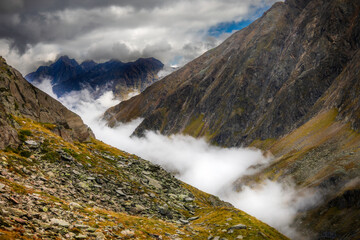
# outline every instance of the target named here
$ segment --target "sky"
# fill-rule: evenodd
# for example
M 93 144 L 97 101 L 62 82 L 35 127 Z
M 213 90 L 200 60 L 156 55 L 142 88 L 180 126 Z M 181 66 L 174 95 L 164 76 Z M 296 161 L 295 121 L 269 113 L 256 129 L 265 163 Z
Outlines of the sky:
M 35 70 L 38 66 L 50 63 L 63 54 L 80 61 L 91 59 L 100 62 L 116 59 L 126 62 L 135 60 L 140 57 L 155 57 L 167 65 L 182 65 L 221 43 L 225 39 L 233 32 L 246 26 L 257 18 L 275 2 L 275 0 L 115 0 L 66 0 L 62 1 L 48 0 L 0 0 L 0 54 L 6 59 L 8 63 L 16 68 L 24 75 Z

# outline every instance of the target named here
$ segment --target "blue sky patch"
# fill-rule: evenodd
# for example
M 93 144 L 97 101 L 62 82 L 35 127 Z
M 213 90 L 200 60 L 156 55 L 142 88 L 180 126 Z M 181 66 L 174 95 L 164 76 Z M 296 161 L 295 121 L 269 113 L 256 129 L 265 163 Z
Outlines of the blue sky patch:
M 208 33 L 209 36 L 218 37 L 222 34 L 225 33 L 230 33 L 236 30 L 238 30 L 242 29 L 246 27 L 254 21 L 252 20 L 243 20 L 245 21 L 236 22 L 234 21 L 230 22 L 226 22 L 220 23 L 215 26 L 209 28 Z
M 262 14 L 270 8 L 270 6 L 268 6 L 263 8 L 257 9 L 250 19 L 246 19 L 238 22 L 233 21 L 229 22 L 222 22 L 216 25 L 209 28 L 208 30 L 208 34 L 209 36 L 218 37 L 222 34 L 225 33 L 232 33 L 233 31 L 237 31 L 242 29 L 246 27 L 251 24 L 251 23 L 257 19 L 262 16 Z

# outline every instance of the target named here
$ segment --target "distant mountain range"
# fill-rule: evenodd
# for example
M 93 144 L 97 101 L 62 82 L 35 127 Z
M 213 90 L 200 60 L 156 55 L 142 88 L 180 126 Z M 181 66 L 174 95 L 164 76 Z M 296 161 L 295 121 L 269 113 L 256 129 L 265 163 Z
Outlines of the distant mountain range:
M 154 58 L 141 58 L 133 62 L 124 63 L 115 59 L 104 63 L 97 63 L 91 60 L 85 61 L 80 64 L 75 60 L 71 59 L 67 56 L 62 56 L 55 62 L 48 66 L 41 66 L 34 72 L 27 74 L 25 77 L 29 82 L 36 83 L 43 81 L 45 79 L 50 79 L 53 86 L 53 90 L 56 95 L 61 96 L 72 91 L 78 91 L 86 88 L 97 95 L 101 94 L 105 90 L 112 90 L 116 96 L 120 98 L 125 96 L 128 93 L 135 90 L 140 92 L 153 83 L 158 80 L 157 74 L 164 66 L 160 61 Z
M 314 189 L 323 196 L 315 208 L 301 213 L 295 224 L 303 234 L 312 239 L 360 239 L 360 132 L 360 2 L 349 0 L 289 0 L 276 3 L 260 18 L 244 29 L 235 33 L 217 47 L 205 53 L 182 68 L 152 85 L 140 94 L 109 109 L 104 116 L 111 127 L 119 121 L 125 122 L 138 118 L 144 119 L 133 133 L 140 136 L 147 130 L 154 130 L 166 135 L 181 133 L 204 138 L 217 145 L 229 147 L 238 146 L 253 146 L 269 152 L 274 158 L 271 165 L 246 179 L 239 179 L 237 184 L 239 188 L 245 183 L 269 178 L 273 180 L 286 181 L 290 179 L 301 189 Z

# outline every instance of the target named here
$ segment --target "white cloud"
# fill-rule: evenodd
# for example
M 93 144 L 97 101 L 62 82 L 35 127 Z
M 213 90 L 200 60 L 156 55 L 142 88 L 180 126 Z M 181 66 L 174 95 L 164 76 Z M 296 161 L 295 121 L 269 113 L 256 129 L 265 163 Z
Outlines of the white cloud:
M 270 6 L 276 0 L 247 0 L 241 1 L 227 0 L 223 1 L 217 0 L 183 0 L 179 1 L 153 1 L 153 5 L 136 1 L 125 1 L 100 4 L 90 0 L 88 8 L 85 3 L 65 3 L 74 5 L 77 7 L 41 5 L 34 1 L 33 5 L 26 8 L 19 8 L 17 12 L 3 16 L 2 26 L 0 26 L 0 52 L 8 61 L 25 75 L 41 62 L 53 61 L 59 55 L 66 54 L 79 60 L 92 59 L 96 61 L 103 61 L 114 58 L 124 61 L 131 61 L 143 56 L 154 56 L 166 64 L 173 63 L 175 58 L 181 60 L 180 65 L 189 61 L 223 41 L 226 35 L 208 39 L 207 31 L 210 27 L 222 22 L 237 21 L 251 18 L 258 9 Z M 186 51 L 188 45 L 192 45 L 192 51 Z
M 35 86 L 44 92 L 48 94 L 52 97 L 56 99 L 57 97 L 55 93 L 53 92 L 52 88 L 51 79 L 43 79 L 39 82 L 33 83 L 37 85 Z
M 286 183 L 281 183 L 268 180 L 251 187 L 245 185 L 240 192 L 229 192 L 225 197 L 225 199 L 232 203 L 236 207 L 251 215 L 256 217 L 262 221 L 267 223 L 292 239 L 306 239 L 306 237 L 302 235 L 291 226 L 297 213 L 317 204 L 320 200 L 320 194 L 312 190 L 302 191 L 296 189 L 295 186 L 288 182 Z

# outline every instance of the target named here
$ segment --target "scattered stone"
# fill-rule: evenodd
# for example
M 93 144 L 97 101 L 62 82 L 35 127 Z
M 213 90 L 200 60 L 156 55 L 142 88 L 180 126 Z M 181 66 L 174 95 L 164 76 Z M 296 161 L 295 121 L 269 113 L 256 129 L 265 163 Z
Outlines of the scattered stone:
M 105 240 L 106 239 L 105 235 L 101 232 L 95 232 L 95 234 L 96 240 Z
M 77 185 L 83 189 L 88 189 L 89 188 L 88 184 L 84 182 L 81 182 Z
M 136 213 L 140 213 L 144 211 L 145 210 L 147 209 L 141 205 L 138 204 L 137 203 L 133 209 L 133 212 Z
M 265 234 L 262 232 L 260 231 L 257 233 L 265 239 L 266 239 L 270 238 Z
M 183 224 L 188 224 L 190 222 L 188 220 L 180 219 L 179 221 Z
M 6 220 L 0 216 L 0 226 L 9 227 L 11 226 L 11 223 L 10 223 Z
M 121 233 L 123 236 L 128 237 L 134 237 L 135 236 L 135 232 L 133 230 L 125 229 L 126 230 L 122 230 Z
M 16 208 L 7 208 L 6 210 L 12 215 L 14 215 L 18 217 L 21 217 L 27 215 L 27 212 L 24 211 Z
M 52 224 L 56 226 L 64 227 L 68 228 L 70 225 L 71 224 L 66 221 L 61 219 L 52 218 L 50 221 L 51 223 Z
M 158 207 L 158 210 L 161 215 L 165 216 L 169 216 L 171 214 L 169 209 L 168 205 L 164 204 L 163 206 Z
M 120 189 L 116 189 L 115 192 L 119 195 L 123 197 L 124 197 L 128 196 Z
M 88 237 L 88 236 L 83 234 L 79 234 L 75 236 L 75 239 L 87 239 Z
M 149 182 L 149 184 L 157 189 L 162 189 L 162 186 L 159 181 L 156 180 L 148 176 L 145 176 L 145 177 Z
M 184 198 L 184 201 L 187 202 L 193 202 L 194 200 L 194 199 L 190 197 L 188 197 Z
M 114 157 L 107 154 L 102 154 L 103 157 L 114 161 L 116 159 Z
M 75 160 L 72 156 L 61 150 L 57 152 L 60 154 L 61 159 L 65 161 L 70 161 L 68 162 L 72 161 L 76 161 Z
M 49 171 L 50 172 L 47 172 L 48 177 L 53 178 L 55 177 L 55 174 L 53 172 Z
M 71 210 L 76 209 L 82 209 L 83 207 L 79 204 L 75 202 L 70 202 L 69 205 L 70 209 L 73 209 Z
M 29 148 L 35 149 L 39 147 L 39 143 L 35 142 L 37 141 L 32 140 L 28 140 L 24 142 L 29 146 Z
M 75 228 L 84 229 L 89 227 L 87 225 L 79 224 L 75 224 L 74 226 Z
M 12 202 L 16 204 L 20 204 L 19 203 L 15 198 L 11 197 L 7 198 Z
M 199 216 L 195 216 L 187 219 L 189 221 L 193 221 L 199 219 Z
M 21 218 L 15 217 L 12 219 L 18 223 L 22 224 L 26 224 L 27 222 L 27 221 Z
M 228 231 L 230 230 L 239 229 L 247 229 L 247 226 L 242 224 L 238 224 L 236 225 L 235 225 L 229 228 Z
M 90 227 L 85 230 L 88 232 L 93 232 L 91 233 L 96 232 L 97 229 L 95 228 Z

